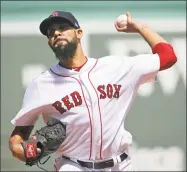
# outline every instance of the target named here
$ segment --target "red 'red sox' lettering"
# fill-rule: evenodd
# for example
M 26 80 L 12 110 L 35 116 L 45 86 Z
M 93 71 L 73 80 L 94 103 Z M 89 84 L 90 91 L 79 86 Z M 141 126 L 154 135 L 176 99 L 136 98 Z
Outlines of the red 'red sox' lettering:
M 80 95 L 76 90 L 75 92 L 74 92 L 70 94 L 75 104 L 75 106 L 78 106 L 82 104 L 82 99 Z
M 97 89 L 98 89 L 98 90 L 101 94 L 100 95 L 100 99 L 105 99 L 106 98 L 106 94 L 104 90 L 105 89 L 105 85 L 99 85 Z
M 54 106 L 56 109 L 58 111 L 62 114 L 67 111 L 66 110 L 66 108 L 65 110 L 62 106 L 62 103 L 60 101 L 57 101 L 51 105 Z
M 74 107 L 76 106 L 80 106 L 82 103 L 82 99 L 79 93 L 79 92 L 76 91 L 70 94 L 70 95 L 72 98 L 73 102 L 70 102 L 69 97 L 68 95 L 67 95 L 61 99 L 61 100 L 66 108 L 68 109 L 66 110 L 63 106 L 62 108 L 62 103 L 59 101 L 57 101 L 51 105 L 54 106 L 56 109 L 58 111 L 62 114 L 68 110 L 69 110 Z
M 100 93 L 100 99 L 105 99 L 107 97 L 111 99 L 112 98 L 119 98 L 120 93 L 121 85 L 113 84 L 114 85 L 110 84 L 105 85 L 107 86 L 103 85 L 99 85 L 97 89 Z
M 64 104 L 67 108 L 69 111 L 73 106 L 74 108 L 73 102 L 72 104 L 69 100 L 69 96 L 67 94 L 65 97 L 60 100 L 62 100 Z

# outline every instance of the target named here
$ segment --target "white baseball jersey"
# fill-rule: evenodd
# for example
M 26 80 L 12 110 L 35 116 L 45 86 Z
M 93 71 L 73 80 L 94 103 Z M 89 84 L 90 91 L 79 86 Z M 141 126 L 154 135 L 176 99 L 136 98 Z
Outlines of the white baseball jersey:
M 57 153 L 67 156 L 83 160 L 88 159 L 92 160 L 109 158 L 123 152 L 132 143 L 132 139 L 131 134 L 124 129 L 124 121 L 130 106 L 137 92 L 138 87 L 142 84 L 147 82 L 154 81 L 157 73 L 160 67 L 160 62 L 158 54 L 145 54 L 132 57 L 126 57 L 110 56 L 99 58 L 100 59 L 89 58 L 79 72 L 72 70 L 66 69 L 57 64 L 53 66 L 38 77 L 34 79 L 27 89 L 24 96 L 22 108 L 11 122 L 15 125 L 18 126 L 34 125 L 41 114 L 46 122 L 48 117 L 52 116 L 62 121 L 67 123 L 67 137 L 58 150 Z

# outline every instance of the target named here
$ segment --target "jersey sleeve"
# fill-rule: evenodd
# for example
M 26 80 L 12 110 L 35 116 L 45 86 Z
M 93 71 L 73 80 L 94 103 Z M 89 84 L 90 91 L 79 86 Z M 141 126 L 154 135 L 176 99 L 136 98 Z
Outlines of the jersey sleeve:
M 160 59 L 158 55 L 159 54 L 141 54 L 143 55 L 139 55 L 132 57 L 130 57 L 131 70 L 131 74 L 134 79 L 139 83 L 139 85 L 149 82 L 153 82 L 156 81 L 157 75 L 158 71 L 159 73 L 160 65 Z
M 22 103 L 22 107 L 21 108 L 17 114 L 11 121 L 12 124 L 17 126 L 21 126 L 34 125 L 36 122 L 38 118 L 42 111 L 42 103 L 39 92 L 36 80 L 33 80 L 26 90 L 24 96 Z

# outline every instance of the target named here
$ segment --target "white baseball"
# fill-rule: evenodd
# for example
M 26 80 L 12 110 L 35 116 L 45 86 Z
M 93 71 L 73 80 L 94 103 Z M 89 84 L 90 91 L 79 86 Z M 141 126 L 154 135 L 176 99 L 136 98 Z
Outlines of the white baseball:
M 118 27 L 120 27 L 121 28 L 126 26 L 127 24 L 127 16 L 125 15 L 120 15 L 116 20 Z

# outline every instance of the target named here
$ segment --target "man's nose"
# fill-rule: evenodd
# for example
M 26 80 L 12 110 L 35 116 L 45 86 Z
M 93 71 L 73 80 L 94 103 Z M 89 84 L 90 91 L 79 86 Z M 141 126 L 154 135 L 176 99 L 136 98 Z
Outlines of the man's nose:
M 57 38 L 57 37 L 62 35 L 62 33 L 58 30 L 57 29 L 54 33 L 54 37 Z

